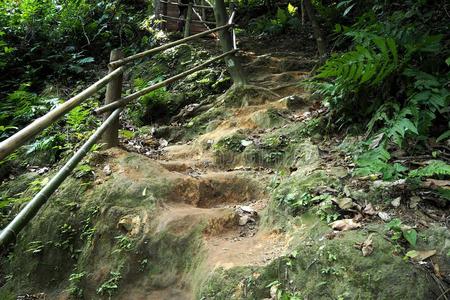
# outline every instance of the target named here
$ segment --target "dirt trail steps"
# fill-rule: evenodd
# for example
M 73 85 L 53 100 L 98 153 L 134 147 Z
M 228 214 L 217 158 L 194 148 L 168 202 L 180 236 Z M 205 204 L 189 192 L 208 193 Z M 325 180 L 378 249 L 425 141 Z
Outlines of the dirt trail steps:
M 280 234 L 259 229 L 260 217 L 266 207 L 268 200 L 266 189 L 269 177 L 266 171 L 230 171 L 214 164 L 211 146 L 219 139 L 232 134 L 239 130 L 257 130 L 261 129 L 253 120 L 254 114 L 271 108 L 286 109 L 286 103 L 280 100 L 284 97 L 294 95 L 305 95 L 305 91 L 298 83 L 307 76 L 311 61 L 306 64 L 299 59 L 301 53 L 289 52 L 268 53 L 259 55 L 251 52 L 243 53 L 245 71 L 250 74 L 250 84 L 273 90 L 278 96 L 271 101 L 259 104 L 229 109 L 232 116 L 219 124 L 216 129 L 201 135 L 190 144 L 174 145 L 168 146 L 162 159 L 158 161 L 168 171 L 190 177 L 197 181 L 198 186 L 196 192 L 188 196 L 189 201 L 175 202 L 164 205 L 158 219 L 158 230 L 169 230 L 175 233 L 179 233 L 194 227 L 201 223 L 205 224 L 203 231 L 203 240 L 206 251 L 202 267 L 202 272 L 208 273 L 217 268 L 230 268 L 240 266 L 262 266 L 285 254 L 289 245 L 289 237 Z M 165 290 L 153 292 L 147 299 L 154 299 L 174 292 L 173 287 Z M 249 217 L 245 212 L 240 211 L 241 207 L 252 211 L 254 218 Z M 184 292 L 180 299 L 194 297 Z M 185 190 L 189 189 L 186 185 Z

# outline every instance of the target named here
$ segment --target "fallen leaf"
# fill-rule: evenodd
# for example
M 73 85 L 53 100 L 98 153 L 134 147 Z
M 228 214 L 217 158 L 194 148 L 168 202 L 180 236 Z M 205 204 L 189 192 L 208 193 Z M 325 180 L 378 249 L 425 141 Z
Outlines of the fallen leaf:
M 354 229 L 359 228 L 362 226 L 361 224 L 356 222 L 352 219 L 341 219 L 343 220 L 338 220 L 331 223 L 330 224 L 331 226 L 334 230 L 345 231 Z
M 362 214 L 358 213 L 353 217 L 353 221 L 358 222 L 362 220 L 364 219 L 362 218 L 364 218 Z
M 372 204 L 370 203 L 366 205 L 363 211 L 363 212 L 365 215 L 369 215 L 372 216 L 377 214 L 376 210 L 374 209 Z
M 438 278 L 442 278 L 442 274 L 441 274 L 439 265 L 436 263 L 432 265 L 434 266 L 433 267 L 435 274 Z
M 372 141 L 369 147 L 371 149 L 375 149 L 379 145 L 382 140 L 384 136 L 384 133 L 381 133 L 377 135 Z
M 354 205 L 353 200 L 350 198 L 336 198 L 338 199 L 333 199 L 333 200 L 339 207 L 340 208 L 344 210 L 347 210 L 353 207 Z
M 410 208 L 416 208 L 421 201 L 422 200 L 421 198 L 417 196 L 414 196 L 410 198 Z
M 441 180 L 431 179 L 427 179 L 423 184 L 424 187 L 432 188 L 433 187 L 450 187 L 450 180 Z
M 363 242 L 362 247 L 361 249 L 364 257 L 368 256 L 372 254 L 374 250 L 373 242 L 372 238 L 373 234 L 370 234 L 367 239 Z
M 406 257 L 408 257 L 414 260 L 415 261 L 423 261 L 428 258 L 436 254 L 436 250 L 419 251 L 415 250 L 411 250 L 406 253 Z

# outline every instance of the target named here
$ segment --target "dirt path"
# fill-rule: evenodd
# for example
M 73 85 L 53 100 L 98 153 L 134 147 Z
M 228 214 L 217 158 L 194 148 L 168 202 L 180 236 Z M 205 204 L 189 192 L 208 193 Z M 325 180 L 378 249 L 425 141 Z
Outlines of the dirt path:
M 197 184 L 198 194 L 190 196 L 196 199 L 183 199 L 179 202 L 166 204 L 159 218 L 157 230 L 169 229 L 175 233 L 180 233 L 201 223 L 207 224 L 203 232 L 203 238 L 206 251 L 204 266 L 209 273 L 217 268 L 229 268 L 239 266 L 261 266 L 286 253 L 289 245 L 289 238 L 278 233 L 260 229 L 260 217 L 268 202 L 268 196 L 265 191 L 269 178 L 267 171 L 249 170 L 244 169 L 238 173 L 229 171 L 227 167 L 219 167 L 213 163 L 212 150 L 205 145 L 243 129 L 254 131 L 262 129 L 253 121 L 255 113 L 264 112 L 271 108 L 286 109 L 286 101 L 279 101 L 285 96 L 305 96 L 306 91 L 298 85 L 299 81 L 307 76 L 311 62 L 306 63 L 300 59 L 303 53 L 297 52 L 282 52 L 258 53 L 247 48 L 243 55 L 246 72 L 251 75 L 250 84 L 268 89 L 278 95 L 274 101 L 244 107 L 230 108 L 231 118 L 225 120 L 214 130 L 200 136 L 189 144 L 173 145 L 166 147 L 164 156 L 158 161 L 170 172 L 180 173 L 192 177 Z M 147 299 L 162 299 L 178 291 L 170 290 L 156 291 Z M 186 293 L 176 296 L 180 299 L 189 298 Z M 248 45 L 259 50 L 260 45 Z M 302 107 L 301 111 L 306 111 L 308 107 Z M 245 178 L 253 178 L 252 182 Z M 255 191 L 255 185 L 259 185 Z

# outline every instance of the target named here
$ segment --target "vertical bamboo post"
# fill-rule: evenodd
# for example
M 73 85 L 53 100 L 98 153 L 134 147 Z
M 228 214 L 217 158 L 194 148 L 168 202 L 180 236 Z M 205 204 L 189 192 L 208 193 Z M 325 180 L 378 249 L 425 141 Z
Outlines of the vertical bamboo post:
M 190 29 L 192 17 L 192 2 L 190 1 L 188 5 L 188 8 L 185 22 L 184 35 L 185 39 L 187 37 L 189 37 L 190 33 Z
M 206 21 L 206 9 L 203 7 L 201 9 L 201 16 L 203 21 Z M 200 3 L 203 6 L 205 6 L 208 4 L 203 0 L 201 0 Z
M 243 70 L 240 62 L 235 55 L 230 55 L 225 58 L 225 62 L 228 70 L 233 80 L 234 84 L 239 85 L 243 85 L 247 84 L 247 80 Z M 216 0 L 215 3 L 214 11 L 216 22 L 216 26 L 222 26 L 228 23 L 228 16 L 226 10 L 226 6 L 223 0 Z M 232 35 L 228 29 L 223 30 L 219 31 L 219 38 L 223 53 L 230 51 L 234 48 Z
M 121 98 L 122 90 L 123 78 L 123 74 L 120 75 L 110 81 L 107 86 L 104 104 L 109 104 L 118 100 Z M 102 136 L 102 142 L 106 144 L 104 148 L 109 148 L 114 147 L 118 145 L 119 116 L 117 117 L 105 131 Z M 123 52 L 119 49 L 112 49 L 110 56 L 110 62 L 111 62 L 124 58 Z M 109 66 L 109 73 L 113 72 L 115 68 L 113 66 Z M 104 117 L 105 121 L 109 116 L 110 114 L 106 114 Z

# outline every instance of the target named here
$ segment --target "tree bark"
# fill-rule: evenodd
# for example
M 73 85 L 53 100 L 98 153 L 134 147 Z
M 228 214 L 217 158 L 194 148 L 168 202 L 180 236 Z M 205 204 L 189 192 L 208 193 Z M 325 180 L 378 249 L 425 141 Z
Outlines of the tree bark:
M 247 81 L 240 62 L 238 58 L 234 55 L 230 55 L 225 58 L 225 62 L 228 70 L 233 80 L 234 84 L 239 85 L 246 85 Z M 221 26 L 227 24 L 228 20 L 228 17 L 224 0 L 216 0 L 214 12 L 216 21 L 216 26 Z M 219 31 L 219 37 L 221 46 L 224 53 L 233 50 L 233 39 L 231 33 L 227 28 L 223 30 Z
M 303 0 L 304 6 L 308 17 L 311 22 L 314 35 L 314 36 L 316 40 L 318 51 L 320 57 L 320 61 L 322 64 L 325 60 L 327 55 L 327 49 L 326 40 L 322 32 L 315 16 L 315 10 L 311 2 L 311 0 Z

